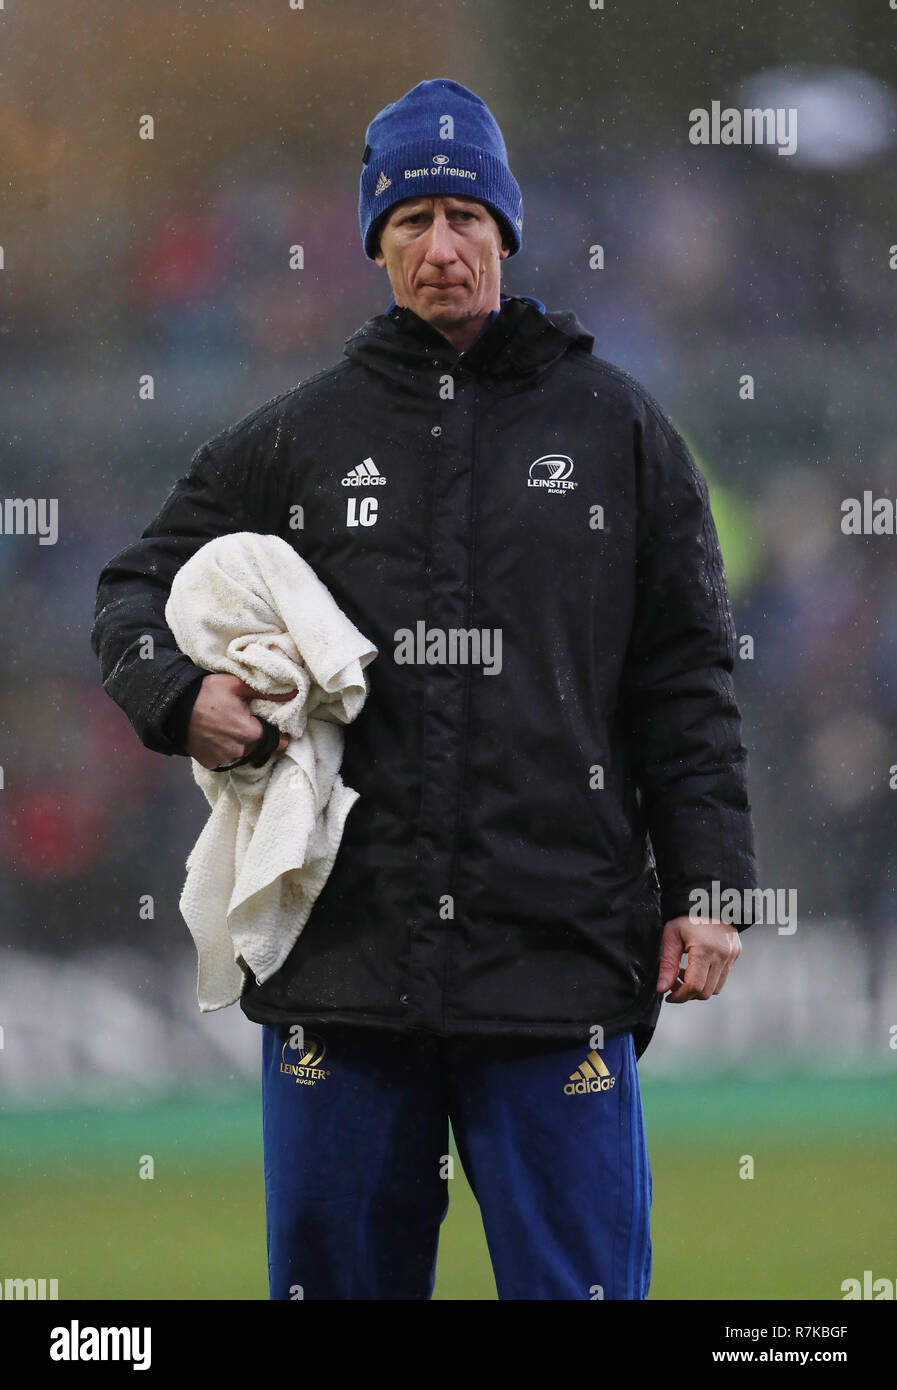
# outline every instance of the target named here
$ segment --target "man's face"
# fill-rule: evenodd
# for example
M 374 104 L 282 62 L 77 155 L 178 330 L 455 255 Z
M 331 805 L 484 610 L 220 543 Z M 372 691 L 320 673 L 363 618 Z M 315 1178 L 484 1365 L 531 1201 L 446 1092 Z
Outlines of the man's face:
M 408 198 L 395 206 L 382 227 L 376 263 L 387 270 L 397 306 L 406 307 L 441 331 L 459 327 L 466 320 L 479 318 L 499 307 L 501 261 L 509 255 L 496 220 L 484 205 L 469 197 L 434 195 Z

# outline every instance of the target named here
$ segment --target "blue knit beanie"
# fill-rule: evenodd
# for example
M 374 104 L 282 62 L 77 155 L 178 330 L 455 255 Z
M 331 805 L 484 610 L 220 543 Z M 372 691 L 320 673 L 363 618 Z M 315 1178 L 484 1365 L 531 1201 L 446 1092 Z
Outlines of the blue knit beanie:
M 495 215 L 512 255 L 521 248 L 523 217 L 522 193 L 508 166 L 506 147 L 499 127 L 484 102 L 465 87 L 447 78 L 421 82 L 397 101 L 384 107 L 373 119 L 367 129 L 360 188 L 359 217 L 366 257 L 374 259 L 379 218 L 394 204 L 409 197 L 462 194 L 480 201 Z

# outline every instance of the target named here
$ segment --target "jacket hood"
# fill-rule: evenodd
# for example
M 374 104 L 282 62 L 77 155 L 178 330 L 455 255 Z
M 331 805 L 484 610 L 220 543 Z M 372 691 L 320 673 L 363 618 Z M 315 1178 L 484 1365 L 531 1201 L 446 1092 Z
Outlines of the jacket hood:
M 542 312 L 534 301 L 524 296 L 501 296 L 500 309 L 468 350 L 460 354 L 441 333 L 409 309 L 397 306 L 366 321 L 346 342 L 344 352 L 349 359 L 367 367 L 403 387 L 432 398 L 434 369 L 450 371 L 460 363 L 482 377 L 486 384 L 497 390 L 530 385 L 546 373 L 567 351 L 591 352 L 595 340 L 572 311 Z

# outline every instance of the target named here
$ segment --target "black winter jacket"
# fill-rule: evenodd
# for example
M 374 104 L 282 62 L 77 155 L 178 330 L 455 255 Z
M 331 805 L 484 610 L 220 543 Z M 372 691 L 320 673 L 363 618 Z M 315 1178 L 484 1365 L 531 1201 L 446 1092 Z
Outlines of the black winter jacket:
M 587 1041 L 596 1024 L 609 1036 L 631 1027 L 643 1052 L 660 1012 L 656 986 L 663 922 L 688 911 L 690 889 L 754 887 L 753 838 L 741 727 L 732 681 L 734 637 L 721 557 L 704 481 L 670 421 L 637 381 L 591 354 L 593 339 L 570 312 L 544 314 L 534 300 L 502 297 L 501 310 L 464 354 L 407 308 L 375 316 L 347 341 L 344 360 L 268 402 L 202 446 L 140 539 L 109 561 L 100 575 L 92 640 L 105 686 L 150 750 L 182 753 L 186 720 L 203 672 L 178 651 L 162 614 L 178 566 L 209 538 L 238 529 L 280 535 L 306 559 L 352 621 L 378 647 L 365 708 L 347 732 L 342 778 L 361 793 L 347 820 L 338 861 L 283 969 L 261 986 L 249 979 L 240 1005 L 257 1022 L 341 1023 L 449 1035 L 510 1035 Z M 138 655 L 143 635 L 155 638 L 155 660 Z

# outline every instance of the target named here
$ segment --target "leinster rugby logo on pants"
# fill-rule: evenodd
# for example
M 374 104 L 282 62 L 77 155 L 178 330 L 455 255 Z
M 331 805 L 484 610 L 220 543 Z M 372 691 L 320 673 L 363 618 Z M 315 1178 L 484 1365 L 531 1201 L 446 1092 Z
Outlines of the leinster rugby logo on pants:
M 610 1075 L 608 1068 L 596 1051 L 592 1050 L 570 1077 L 568 1083 L 563 1087 L 565 1095 L 587 1094 L 593 1092 L 608 1091 L 614 1087 L 616 1078 Z
M 572 457 L 559 454 L 548 454 L 538 458 L 529 465 L 528 488 L 538 488 L 561 494 L 576 488 L 578 483 L 569 479 L 573 469 Z
M 302 1044 L 298 1049 L 293 1046 L 289 1038 L 284 1042 L 281 1055 L 280 1072 L 293 1078 L 297 1084 L 311 1086 L 330 1075 L 329 1071 L 321 1068 L 320 1064 L 323 1060 L 326 1050 L 324 1042 L 308 1034 L 304 1034 Z

